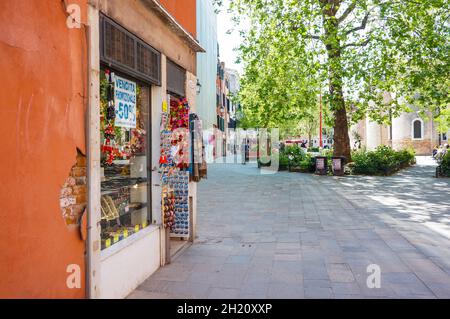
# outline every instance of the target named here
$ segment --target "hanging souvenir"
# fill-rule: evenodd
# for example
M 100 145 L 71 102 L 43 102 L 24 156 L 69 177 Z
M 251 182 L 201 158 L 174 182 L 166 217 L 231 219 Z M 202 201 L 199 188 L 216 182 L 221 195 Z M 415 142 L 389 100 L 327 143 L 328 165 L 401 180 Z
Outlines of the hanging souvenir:
M 166 228 L 172 229 L 175 225 L 175 197 L 173 189 L 167 185 L 164 185 L 162 191 L 162 211 L 164 226 Z
M 171 231 L 171 236 L 176 237 L 189 237 L 189 225 L 190 227 L 189 218 L 189 199 L 188 193 L 189 173 L 185 171 L 178 171 L 171 177 L 170 184 L 174 190 L 175 199 L 174 206 L 174 225 Z
M 114 83 L 113 81 L 114 73 L 112 73 L 108 70 L 105 70 L 105 75 L 108 82 L 107 91 L 107 97 L 108 103 L 106 111 L 106 120 L 111 121 L 115 119 L 115 115 L 114 94 Z

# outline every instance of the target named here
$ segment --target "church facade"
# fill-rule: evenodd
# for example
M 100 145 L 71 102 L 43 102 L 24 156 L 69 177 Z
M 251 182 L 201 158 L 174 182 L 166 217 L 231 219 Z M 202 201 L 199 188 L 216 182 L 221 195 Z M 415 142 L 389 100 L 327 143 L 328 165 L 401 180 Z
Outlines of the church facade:
M 448 143 L 448 138 L 450 131 L 446 133 L 438 133 L 437 124 L 432 120 L 424 120 L 415 112 L 409 113 L 403 113 L 398 117 L 392 119 L 391 125 L 385 125 L 374 122 L 367 118 L 363 119 L 351 127 L 350 132 L 350 137 L 352 148 L 365 147 L 370 151 L 380 145 L 388 145 L 397 150 L 409 147 L 413 147 L 417 155 L 431 155 L 433 149 L 436 145 Z

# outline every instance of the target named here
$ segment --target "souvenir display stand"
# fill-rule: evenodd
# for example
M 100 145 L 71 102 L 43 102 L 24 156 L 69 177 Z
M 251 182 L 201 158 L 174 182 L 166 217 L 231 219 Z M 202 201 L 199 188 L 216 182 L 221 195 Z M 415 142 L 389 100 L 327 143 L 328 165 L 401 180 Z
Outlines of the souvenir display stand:
M 190 218 L 189 195 L 189 153 L 190 137 L 188 128 L 189 122 L 189 106 L 186 99 L 171 99 L 169 112 L 163 112 L 161 120 L 161 150 L 159 164 L 160 164 L 162 183 L 162 215 L 164 223 L 164 227 L 170 231 L 170 237 L 190 238 Z

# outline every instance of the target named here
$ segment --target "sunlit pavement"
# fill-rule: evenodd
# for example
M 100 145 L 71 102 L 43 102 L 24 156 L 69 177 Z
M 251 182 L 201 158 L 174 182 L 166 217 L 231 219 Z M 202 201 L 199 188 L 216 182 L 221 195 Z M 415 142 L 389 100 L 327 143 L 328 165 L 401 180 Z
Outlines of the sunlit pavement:
M 128 297 L 133 298 L 450 298 L 450 179 L 434 179 L 435 166 L 431 159 L 419 158 L 417 165 L 390 177 L 338 177 L 282 172 L 271 175 L 261 175 L 255 164 L 213 164 L 208 166 L 208 179 L 199 184 L 198 240 L 169 265 L 160 269 Z M 369 288 L 367 266 L 377 264 L 381 271 L 380 288 Z

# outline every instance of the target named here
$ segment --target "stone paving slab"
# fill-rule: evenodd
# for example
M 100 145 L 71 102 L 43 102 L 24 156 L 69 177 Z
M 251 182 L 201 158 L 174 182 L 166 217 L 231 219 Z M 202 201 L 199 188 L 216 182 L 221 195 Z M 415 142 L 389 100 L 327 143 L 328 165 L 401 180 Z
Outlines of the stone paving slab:
M 198 237 L 193 245 L 188 248 L 169 265 L 161 268 L 134 291 L 128 298 L 338 298 L 450 298 L 450 184 L 448 179 L 434 179 L 434 166 L 418 165 L 389 177 L 335 177 L 283 172 L 262 176 L 254 164 L 213 164 L 208 166 L 208 178 L 198 185 Z M 379 265 L 381 272 L 381 288 L 367 288 L 367 266 L 371 264 Z

